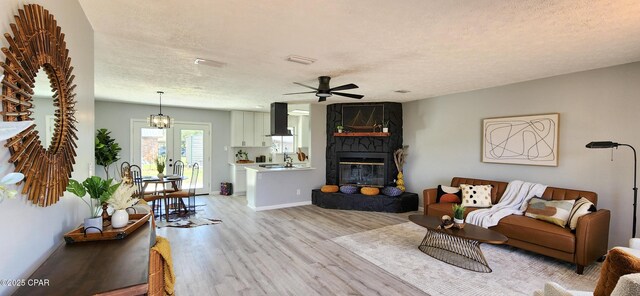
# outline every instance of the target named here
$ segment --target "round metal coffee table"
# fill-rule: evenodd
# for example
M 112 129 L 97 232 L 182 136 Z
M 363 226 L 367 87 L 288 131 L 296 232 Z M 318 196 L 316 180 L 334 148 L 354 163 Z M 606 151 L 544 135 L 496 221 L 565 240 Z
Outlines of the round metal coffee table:
M 437 229 L 441 222 L 439 218 L 423 215 L 410 215 L 409 220 L 417 224 L 426 228 L 427 232 L 422 242 L 418 248 L 423 252 L 434 258 L 452 265 L 473 271 L 490 273 L 492 271 L 487 262 L 479 246 L 480 243 L 503 244 L 507 242 L 508 238 L 498 232 L 478 226 L 466 223 L 463 229 L 452 228 L 448 229 Z

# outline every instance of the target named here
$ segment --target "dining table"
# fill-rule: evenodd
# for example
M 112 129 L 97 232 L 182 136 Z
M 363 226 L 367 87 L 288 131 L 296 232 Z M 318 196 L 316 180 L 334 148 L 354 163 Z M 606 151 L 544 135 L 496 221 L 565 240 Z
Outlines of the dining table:
M 167 202 L 168 198 L 166 194 L 177 191 L 181 191 L 178 185 L 178 182 L 187 179 L 182 176 L 164 176 L 163 178 L 153 177 L 142 177 L 143 187 L 143 191 L 146 195 L 147 192 L 151 192 L 156 195 L 162 194 L 162 198 L 164 205 L 165 218 L 169 223 L 169 208 Z M 186 214 L 188 213 L 188 209 L 181 198 L 177 198 L 178 202 L 178 205 L 184 209 Z M 147 191 L 147 187 L 151 184 L 155 185 L 155 187 L 152 191 Z M 170 184 L 172 190 L 167 190 L 167 184 Z M 158 190 L 158 185 L 162 185 L 162 189 Z M 161 214 L 159 219 L 162 219 Z

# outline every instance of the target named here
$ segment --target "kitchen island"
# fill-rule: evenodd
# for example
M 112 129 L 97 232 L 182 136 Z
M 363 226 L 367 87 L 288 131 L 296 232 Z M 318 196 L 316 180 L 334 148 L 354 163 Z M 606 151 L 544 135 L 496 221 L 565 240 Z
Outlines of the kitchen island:
M 252 166 L 246 168 L 247 176 L 247 190 L 246 194 L 248 206 L 257 211 L 291 207 L 311 204 L 311 191 L 318 186 L 313 181 L 311 174 L 315 168 L 304 165 L 295 165 L 291 168 L 277 167 L 268 168 Z

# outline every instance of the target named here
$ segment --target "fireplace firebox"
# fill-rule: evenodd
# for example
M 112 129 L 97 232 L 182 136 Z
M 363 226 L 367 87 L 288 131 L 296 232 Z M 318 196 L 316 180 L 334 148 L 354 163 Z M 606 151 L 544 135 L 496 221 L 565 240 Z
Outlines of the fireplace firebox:
M 388 153 L 374 153 L 352 152 L 339 152 L 337 156 L 338 169 L 337 178 L 337 184 L 341 186 L 344 185 L 352 185 L 362 187 L 384 187 L 388 183 L 387 178 Z

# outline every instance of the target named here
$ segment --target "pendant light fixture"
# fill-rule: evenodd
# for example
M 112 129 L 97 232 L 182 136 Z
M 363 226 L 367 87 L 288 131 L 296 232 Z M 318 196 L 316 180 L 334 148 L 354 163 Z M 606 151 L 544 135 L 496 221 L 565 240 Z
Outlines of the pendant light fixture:
M 150 127 L 154 127 L 159 129 L 170 128 L 173 123 L 173 119 L 170 116 L 162 114 L 162 97 L 163 91 L 157 91 L 160 97 L 159 112 L 159 114 L 155 115 L 150 115 L 147 119 L 148 124 Z

